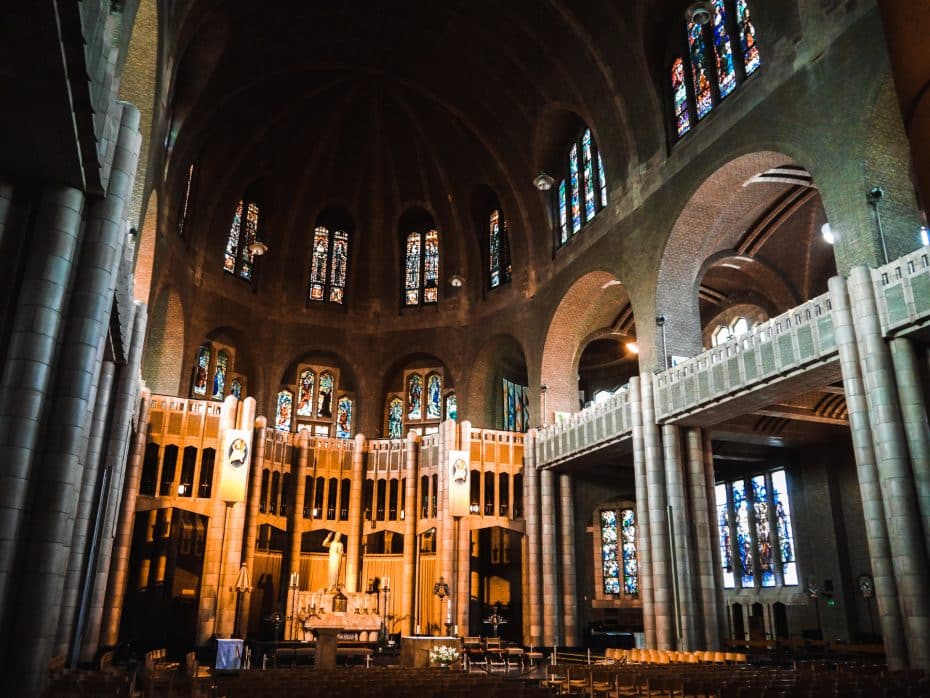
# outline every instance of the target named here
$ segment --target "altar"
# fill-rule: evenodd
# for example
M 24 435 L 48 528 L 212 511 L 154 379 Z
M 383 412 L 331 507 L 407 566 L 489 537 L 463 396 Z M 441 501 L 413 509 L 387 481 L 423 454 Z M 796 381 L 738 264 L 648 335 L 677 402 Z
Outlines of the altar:
M 424 668 L 430 666 L 429 652 L 431 648 L 442 645 L 451 646 L 461 650 L 462 646 L 461 638 L 448 636 L 444 637 L 426 636 L 410 636 L 404 635 L 401 639 L 400 663 L 402 667 L 413 668 Z
M 382 623 L 382 616 L 376 613 L 367 596 L 361 593 L 349 594 L 346 598 L 345 611 L 333 611 L 333 595 L 325 592 L 296 591 L 292 589 L 288 595 L 289 613 L 286 638 L 306 642 L 314 640 L 314 631 L 320 629 L 337 630 L 336 639 L 343 642 L 373 643 L 378 641 Z

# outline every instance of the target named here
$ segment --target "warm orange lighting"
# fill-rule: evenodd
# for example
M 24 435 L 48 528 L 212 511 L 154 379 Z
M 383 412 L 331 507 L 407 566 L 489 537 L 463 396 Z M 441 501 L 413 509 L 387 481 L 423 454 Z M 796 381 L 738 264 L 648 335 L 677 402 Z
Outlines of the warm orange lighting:
M 633 342 L 629 342 L 625 345 L 628 351 L 634 354 L 639 354 L 639 349 L 638 345 L 635 341 Z

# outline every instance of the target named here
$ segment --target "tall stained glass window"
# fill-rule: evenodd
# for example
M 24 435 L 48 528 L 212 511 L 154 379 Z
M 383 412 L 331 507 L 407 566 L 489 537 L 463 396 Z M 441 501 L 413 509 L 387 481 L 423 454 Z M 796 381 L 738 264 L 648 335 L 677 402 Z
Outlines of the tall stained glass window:
M 713 24 L 713 37 L 717 71 L 717 81 L 721 100 L 726 97 L 736 87 L 736 78 L 727 22 L 727 15 L 723 0 L 713 0 L 714 11 Z
M 626 595 L 638 596 L 638 562 L 636 544 L 636 527 L 635 514 L 632 509 L 623 509 L 621 513 L 621 535 L 623 570 L 624 585 L 623 590 Z
M 204 344 L 198 349 L 195 367 L 194 377 L 192 387 L 192 392 L 194 396 L 198 396 L 205 397 L 207 393 L 207 388 L 210 365 L 212 357 L 212 351 L 210 345 Z
M 225 397 L 226 375 L 229 365 L 229 354 L 224 350 L 220 350 L 217 355 L 217 359 L 213 378 L 212 393 L 211 397 L 217 400 L 221 400 Z
M 615 510 L 604 510 L 600 512 L 601 523 L 601 550 L 604 594 L 620 594 L 621 588 L 621 573 L 618 555 L 618 544 L 617 515 Z
M 492 289 L 510 281 L 512 272 L 510 260 L 509 239 L 506 220 L 502 215 L 499 209 L 495 209 L 490 213 L 489 228 L 489 284 Z
M 680 137 L 689 131 L 691 126 L 691 116 L 687 96 L 687 91 L 685 79 L 684 61 L 680 56 L 673 61 L 671 72 L 671 78 L 677 134 Z
M 389 401 L 387 419 L 387 436 L 391 439 L 398 439 L 403 438 L 403 417 L 404 411 L 403 400 L 399 397 L 394 397 Z
M 433 373 L 427 377 L 426 419 L 441 419 L 442 413 L 442 381 L 440 375 Z
M 242 399 L 243 391 L 243 384 L 239 378 L 235 378 L 231 381 L 230 388 L 230 394 L 234 396 L 238 399 Z
M 597 210 L 597 197 L 599 193 L 595 183 L 595 178 L 590 129 L 585 129 L 582 136 L 582 153 L 585 209 L 585 222 L 592 220 Z
M 310 301 L 324 301 L 325 285 L 327 274 L 329 251 L 329 230 L 324 227 L 317 227 L 314 232 L 311 263 L 309 297 Z
M 439 241 L 438 232 L 434 229 L 427 231 L 425 236 L 424 247 L 424 276 L 423 303 L 436 303 L 438 299 L 439 255 Z
M 727 488 L 725 484 L 720 483 L 715 486 L 715 496 L 719 544 L 724 588 L 735 588 L 735 579 L 733 571 L 732 548 L 730 534 L 730 520 L 727 499 Z
M 449 393 L 445 399 L 445 409 L 446 419 L 457 420 L 457 399 L 455 393 Z
M 412 420 L 418 420 L 422 419 L 423 412 L 422 397 L 422 377 L 418 374 L 412 374 L 408 377 L 407 384 L 407 407 L 406 418 Z
M 688 40 L 691 60 L 692 74 L 698 119 L 703 118 L 713 108 L 712 85 L 709 73 L 709 62 L 703 36 L 703 27 L 691 21 L 688 25 Z
M 751 19 L 750 10 L 746 0 L 737 0 L 736 4 L 737 18 L 740 35 L 740 41 L 746 76 L 752 74 L 761 64 L 761 59 L 755 39 L 755 29 Z
M 566 183 L 564 179 L 559 182 L 559 217 L 560 243 L 563 244 L 567 242 L 569 238 L 569 232 L 567 218 L 567 206 Z
M 338 230 L 333 233 L 333 246 L 329 298 L 330 302 L 341 304 L 344 302 L 348 262 L 348 234 L 344 231 Z
M 786 478 L 784 470 L 776 470 L 771 473 L 772 493 L 772 501 L 774 508 L 776 529 L 779 547 L 779 556 L 785 585 L 798 585 L 797 565 L 795 555 L 791 517 L 791 513 Z
M 229 273 L 235 274 L 239 245 L 243 204 L 241 199 L 238 203 L 231 223 L 226 245 L 224 261 L 224 270 Z
M 344 303 L 348 258 L 348 233 L 338 229 L 332 232 L 325 226 L 318 226 L 314 229 L 312 248 L 308 292 L 308 302 L 328 302 L 340 304 Z
M 185 233 L 185 229 L 187 224 L 190 211 L 191 200 L 195 167 L 193 163 L 189 167 L 187 174 L 184 194 L 183 194 L 177 226 L 179 236 L 183 237 Z
M 289 390 L 283 390 L 278 393 L 277 397 L 275 417 L 275 429 L 282 431 L 291 431 L 293 395 Z
M 336 429 L 336 438 L 347 439 L 352 438 L 352 400 L 348 397 L 344 396 L 339 399 L 337 408 Z
M 420 281 L 421 255 L 421 233 L 414 232 L 407 235 L 406 242 L 405 265 L 405 305 L 411 306 L 420 304 L 421 285 Z
M 599 151 L 597 154 L 598 174 L 600 186 L 600 204 L 602 208 L 607 206 L 607 182 L 605 172 L 605 168 L 602 155 Z
M 332 417 L 332 401 L 334 385 L 334 375 L 328 371 L 321 373 L 319 378 L 318 401 L 317 414 L 319 417 L 328 418 Z
M 581 199 L 578 156 L 578 148 L 577 143 L 573 143 L 569 153 L 569 167 L 571 187 L 571 206 L 572 234 L 576 233 L 580 230 L 582 221 L 581 212 Z
M 754 476 L 750 481 L 753 495 L 753 509 L 756 532 L 756 550 L 762 587 L 770 587 L 775 585 L 775 570 L 774 553 L 769 521 L 769 509 L 766 482 L 764 475 Z
M 251 245 L 258 240 L 260 217 L 260 207 L 255 201 L 248 198 L 239 200 L 235 210 L 228 234 L 224 257 L 224 271 L 251 282 L 253 274 L 254 256 L 250 251 Z
M 313 417 L 313 396 L 316 376 L 312 369 L 305 369 L 298 375 L 297 398 L 297 416 L 304 417 Z
M 749 505 L 744 480 L 738 480 L 732 484 L 732 496 L 735 515 L 737 552 L 740 565 L 740 579 L 742 587 L 750 587 L 754 585 L 752 536 L 750 525 Z

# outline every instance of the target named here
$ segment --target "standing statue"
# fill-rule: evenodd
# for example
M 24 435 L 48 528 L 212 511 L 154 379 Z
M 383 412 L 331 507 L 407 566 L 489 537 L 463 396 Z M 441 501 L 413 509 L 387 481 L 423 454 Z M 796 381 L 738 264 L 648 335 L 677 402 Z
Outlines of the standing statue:
M 329 549 L 328 558 L 328 566 L 327 589 L 331 591 L 337 591 L 344 546 L 341 540 L 341 533 L 337 532 L 330 532 L 323 542 L 323 546 Z

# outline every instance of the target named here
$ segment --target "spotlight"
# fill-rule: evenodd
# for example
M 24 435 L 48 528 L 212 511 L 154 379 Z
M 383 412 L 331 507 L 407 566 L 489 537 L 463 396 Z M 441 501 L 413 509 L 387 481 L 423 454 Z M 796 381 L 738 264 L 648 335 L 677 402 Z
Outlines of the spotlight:
M 920 240 L 922 245 L 926 246 L 930 245 L 930 232 L 929 234 L 927 226 L 921 226 L 920 231 Z
M 833 232 L 829 223 L 826 223 L 821 226 L 821 233 L 824 241 L 831 245 L 835 243 L 836 236 Z

